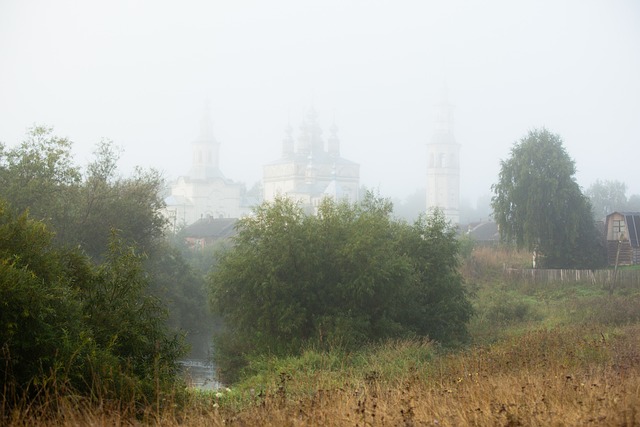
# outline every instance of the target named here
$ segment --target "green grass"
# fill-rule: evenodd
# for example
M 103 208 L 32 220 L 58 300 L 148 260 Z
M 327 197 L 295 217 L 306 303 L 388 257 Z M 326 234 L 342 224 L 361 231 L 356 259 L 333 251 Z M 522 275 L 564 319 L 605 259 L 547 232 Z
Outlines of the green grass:
M 640 263 L 639 265 L 635 265 L 619 266 L 618 269 L 621 270 L 640 270 Z M 614 268 L 612 267 L 611 267 L 612 269 Z

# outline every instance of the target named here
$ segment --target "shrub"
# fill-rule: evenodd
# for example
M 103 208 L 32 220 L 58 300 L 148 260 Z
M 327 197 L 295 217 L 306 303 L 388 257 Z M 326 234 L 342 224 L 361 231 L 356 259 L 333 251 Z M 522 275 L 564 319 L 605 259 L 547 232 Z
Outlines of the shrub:
M 16 218 L 0 202 L 0 341 L 0 378 L 4 380 L 3 401 L 12 405 L 16 399 L 36 397 L 49 387 L 92 396 L 129 398 L 133 401 L 152 397 L 172 386 L 177 374 L 175 362 L 184 350 L 177 337 L 169 337 L 164 327 L 164 312 L 158 301 L 145 293 L 147 284 L 140 257 L 116 238 L 112 239 L 107 261 L 95 267 L 88 258 L 77 251 L 57 249 L 51 243 L 53 233 L 41 222 L 33 220 L 25 213 Z
M 305 215 L 301 207 L 286 198 L 256 208 L 255 215 L 239 221 L 235 245 L 221 256 L 209 279 L 212 308 L 225 320 L 227 333 L 215 338 L 217 365 L 232 377 L 233 366 L 226 366 L 225 362 L 256 354 L 295 355 L 306 345 L 328 348 L 339 347 L 347 349 L 357 348 L 370 342 L 393 338 L 417 336 L 430 338 L 447 344 L 466 339 L 466 325 L 472 312 L 467 289 L 458 270 L 459 246 L 453 229 L 448 226 L 440 213 L 420 218 L 412 225 L 392 219 L 390 202 L 369 196 L 362 202 L 355 205 L 324 200 L 315 216 Z M 233 348 L 244 351 L 234 357 L 224 353 Z

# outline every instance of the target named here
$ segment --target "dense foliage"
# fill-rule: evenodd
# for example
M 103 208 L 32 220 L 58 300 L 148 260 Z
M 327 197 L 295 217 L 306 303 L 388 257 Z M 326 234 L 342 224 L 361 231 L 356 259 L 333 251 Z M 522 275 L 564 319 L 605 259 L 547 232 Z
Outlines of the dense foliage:
M 203 288 L 203 275 L 195 274 L 179 252 L 164 237 L 166 221 L 162 214 L 164 181 L 157 172 L 138 169 L 129 177 L 120 177 L 117 171 L 118 151 L 111 142 L 105 141 L 97 145 L 94 158 L 84 169 L 73 163 L 70 140 L 53 135 L 52 129 L 36 126 L 30 130 L 22 143 L 12 149 L 0 144 L 0 187 L 2 191 L 0 262 L 2 293 L 0 321 L 2 356 L 1 376 L 14 391 L 31 393 L 54 377 L 77 390 L 91 393 L 119 393 L 127 399 L 127 393 L 137 394 L 132 399 L 153 394 L 175 380 L 175 363 L 185 348 L 174 332 L 178 329 L 196 328 L 206 316 L 206 295 Z M 173 309 L 168 317 L 166 307 Z
M 407 336 L 426 336 L 444 342 L 463 340 L 466 335 L 466 324 L 472 312 L 467 290 L 458 271 L 458 246 L 453 229 L 448 226 L 440 214 L 421 218 L 412 225 L 392 219 L 392 204 L 369 195 L 361 202 L 354 205 L 326 200 L 318 207 L 317 215 L 305 215 L 301 207 L 288 199 L 280 199 L 257 207 L 253 216 L 240 220 L 234 247 L 223 253 L 210 278 L 212 308 L 225 320 L 226 332 L 216 337 L 215 342 L 218 364 L 228 379 L 237 374 L 242 355 L 269 354 L 295 354 L 305 345 L 352 348 L 380 339 Z
M 101 397 L 115 396 L 136 399 L 149 397 L 163 390 L 175 378 L 177 358 L 182 354 L 183 348 L 178 337 L 171 337 L 165 327 L 166 312 L 157 299 L 145 293 L 148 284 L 140 256 L 116 236 L 112 237 L 105 261 L 97 266 L 79 251 L 60 249 L 53 244 L 53 234 L 42 222 L 31 219 L 25 213 L 16 218 L 3 202 L 0 206 L 0 332 L 0 377 L 4 382 L 4 401 L 29 395 L 37 396 L 47 386 L 78 391 Z
M 604 260 L 604 255 L 600 234 L 592 217 L 590 201 L 583 195 L 574 177 L 576 171 L 574 162 L 567 153 L 559 136 L 544 129 L 532 131 L 513 146 L 510 158 L 502 161 L 498 182 L 492 186 L 494 194 L 492 205 L 502 239 L 516 244 L 520 248 L 526 248 L 541 255 L 538 265 L 553 268 L 590 268 L 601 266 Z
M 119 238 L 143 254 L 144 268 L 150 282 L 149 291 L 163 300 L 172 313 L 168 321 L 173 328 L 188 330 L 188 338 L 194 345 L 201 341 L 209 329 L 202 327 L 207 321 L 206 293 L 204 289 L 204 273 L 195 273 L 183 256 L 165 236 L 167 221 L 162 213 L 164 181 L 157 171 L 136 169 L 131 176 L 123 177 L 118 174 L 119 149 L 110 141 L 103 141 L 96 145 L 93 159 L 84 168 L 73 163 L 72 141 L 56 136 L 51 128 L 36 126 L 29 130 L 23 142 L 15 147 L 7 148 L 0 144 L 0 186 L 3 198 L 9 202 L 8 206 L 16 216 L 28 209 L 30 218 L 43 221 L 53 233 L 52 241 L 56 246 L 78 248 L 96 262 L 104 261 L 112 231 L 117 229 Z
M 99 259 L 107 248 L 107 242 L 112 229 L 120 230 L 122 237 L 147 253 L 163 234 L 166 223 L 161 211 L 164 205 L 161 195 L 163 181 L 158 172 L 137 169 L 132 177 L 122 178 L 117 173 L 118 151 L 111 142 L 104 141 L 97 145 L 94 158 L 84 170 L 72 162 L 72 143 L 67 139 L 56 136 L 50 128 L 36 126 L 30 130 L 23 142 L 15 148 L 7 149 L 0 144 L 0 182 L 5 200 L 9 201 L 16 214 L 28 209 L 32 218 L 45 222 L 55 233 L 54 239 L 57 244 L 69 246 L 79 246 L 94 259 Z

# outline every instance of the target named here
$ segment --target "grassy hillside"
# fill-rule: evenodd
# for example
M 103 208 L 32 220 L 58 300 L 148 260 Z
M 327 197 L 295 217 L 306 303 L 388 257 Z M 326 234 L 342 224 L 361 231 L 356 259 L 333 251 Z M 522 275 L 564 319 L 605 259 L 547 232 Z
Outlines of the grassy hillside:
M 28 407 L 15 410 L 9 425 L 89 424 L 119 424 L 130 421 L 164 425 L 333 425 L 337 426 L 394 425 L 636 425 L 640 424 L 640 288 L 619 284 L 613 295 L 609 295 L 608 287 L 599 283 L 539 284 L 508 282 L 501 276 L 503 266 L 527 267 L 528 255 L 477 248 L 462 267 L 467 281 L 475 290 L 474 303 L 477 312 L 469 327 L 474 341 L 462 348 L 444 349 L 432 342 L 421 340 L 394 341 L 368 347 L 356 353 L 306 351 L 298 358 L 265 358 L 252 361 L 243 382 L 220 391 L 177 393 L 146 408 L 128 408 L 126 402 L 103 402 L 99 405 L 53 396 L 42 412 Z

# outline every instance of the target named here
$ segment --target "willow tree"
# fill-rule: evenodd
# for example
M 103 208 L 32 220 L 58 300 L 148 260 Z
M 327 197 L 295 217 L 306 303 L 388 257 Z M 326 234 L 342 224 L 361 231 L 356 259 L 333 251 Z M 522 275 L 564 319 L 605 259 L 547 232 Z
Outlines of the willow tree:
M 602 264 L 602 250 L 598 232 L 592 217 L 590 202 L 583 194 L 575 179 L 576 167 L 563 145 L 560 136 L 544 129 L 532 130 L 512 147 L 510 159 L 502 160 L 498 183 L 492 186 L 493 193 L 492 204 L 495 220 L 499 226 L 501 239 L 540 254 L 540 265 L 553 268 L 585 268 Z

